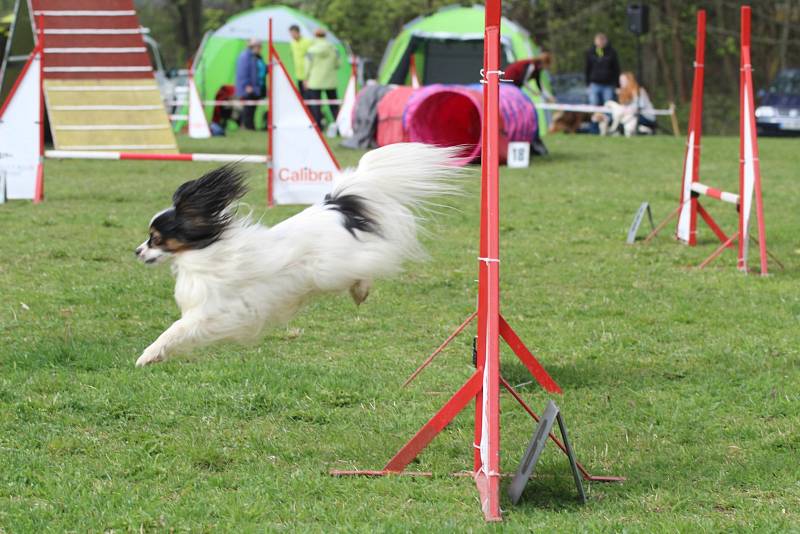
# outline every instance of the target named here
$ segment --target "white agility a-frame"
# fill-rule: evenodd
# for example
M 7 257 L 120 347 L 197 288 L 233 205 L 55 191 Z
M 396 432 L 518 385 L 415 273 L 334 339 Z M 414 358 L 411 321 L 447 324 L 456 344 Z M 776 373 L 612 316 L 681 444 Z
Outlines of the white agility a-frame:
M 12 86 L 6 99 L 0 107 L 0 173 L 4 178 L 6 192 L 0 192 L 0 196 L 10 199 L 26 199 L 40 202 L 44 195 L 43 179 L 44 103 L 42 95 L 43 66 L 41 38 L 40 43 L 34 48 Z
M 697 222 L 698 214 L 722 243 L 699 267 L 705 267 L 726 249 L 738 244 L 737 267 L 744 272 L 748 271 L 748 250 L 750 241 L 756 241 L 759 249 L 760 273 L 765 276 L 768 272 L 766 239 L 757 135 L 755 126 L 754 97 L 750 52 L 751 42 L 751 8 L 744 5 L 741 9 L 741 39 L 739 189 L 738 193 L 723 191 L 700 182 L 700 169 L 706 24 L 706 12 L 700 9 L 697 14 L 697 31 L 692 104 L 682 178 L 680 201 L 673 213 L 653 230 L 645 241 L 651 240 L 673 217 L 677 216 L 676 239 L 690 246 L 695 246 L 697 242 Z M 738 229 L 731 236 L 726 235 L 700 201 L 701 195 L 735 205 L 738 212 Z M 756 209 L 757 239 L 750 233 L 750 224 L 754 205 Z
M 272 163 L 268 175 L 268 205 L 281 204 L 311 204 L 322 201 L 331 190 L 340 171 L 340 167 L 273 46 L 272 37 L 272 20 L 269 24 L 268 99 L 268 152 Z

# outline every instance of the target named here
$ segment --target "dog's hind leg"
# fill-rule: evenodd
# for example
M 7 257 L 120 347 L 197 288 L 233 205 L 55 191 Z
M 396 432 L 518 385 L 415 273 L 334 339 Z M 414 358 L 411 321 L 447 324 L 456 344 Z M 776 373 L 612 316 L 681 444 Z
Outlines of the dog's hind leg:
M 354 301 L 357 306 L 364 302 L 368 296 L 371 286 L 372 282 L 369 280 L 359 280 L 351 286 L 349 290 L 350 294 Z

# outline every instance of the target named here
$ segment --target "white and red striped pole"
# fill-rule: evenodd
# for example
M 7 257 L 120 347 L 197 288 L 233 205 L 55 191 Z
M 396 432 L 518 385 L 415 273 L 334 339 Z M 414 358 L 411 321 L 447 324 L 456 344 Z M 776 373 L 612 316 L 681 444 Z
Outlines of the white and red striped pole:
M 718 200 L 736 205 L 738 205 L 740 201 L 740 197 L 739 195 L 708 186 L 699 182 L 694 182 L 691 186 L 691 191 L 700 195 L 708 196 Z
M 743 271 L 748 271 L 747 256 L 749 241 L 749 223 L 753 194 L 755 198 L 761 275 L 768 275 L 766 239 L 764 221 L 758 144 L 755 123 L 751 54 L 751 6 L 741 6 L 741 61 L 740 84 L 740 157 L 739 176 L 741 204 L 739 210 L 739 241 L 737 267 Z
M 247 163 L 260 164 L 269 163 L 269 156 L 259 155 L 227 154 L 201 153 L 166 154 L 156 153 L 137 153 L 94 151 L 46 150 L 43 155 L 49 159 L 73 159 L 96 160 L 126 160 L 151 161 L 211 162 L 232 163 Z
M 499 373 L 499 338 L 500 334 L 499 283 L 499 88 L 501 74 L 500 67 L 500 36 L 501 0 L 488 0 L 485 7 L 485 27 L 483 83 L 482 182 L 479 260 L 477 366 L 483 377 L 482 388 L 476 399 L 475 430 L 476 443 L 475 466 L 475 480 L 480 496 L 482 510 L 487 521 L 501 521 L 499 489 L 500 478 Z
M 706 11 L 701 9 L 697 13 L 696 41 L 692 98 L 686 152 L 684 162 L 682 184 L 676 234 L 678 238 L 691 246 L 696 246 L 698 202 L 696 197 L 690 193 L 692 184 L 699 181 L 699 171 L 701 151 L 703 99 L 704 85 L 704 70 L 706 23 Z

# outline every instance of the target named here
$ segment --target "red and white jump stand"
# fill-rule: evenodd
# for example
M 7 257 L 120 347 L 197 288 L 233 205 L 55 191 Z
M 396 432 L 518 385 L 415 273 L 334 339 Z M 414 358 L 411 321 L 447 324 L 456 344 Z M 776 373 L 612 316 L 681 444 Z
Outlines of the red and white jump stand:
M 477 369 L 444 405 L 388 462 L 381 470 L 367 471 L 350 471 L 334 470 L 330 473 L 337 476 L 350 475 L 380 476 L 402 474 L 430 475 L 430 473 L 409 473 L 404 470 L 427 446 L 471 401 L 475 398 L 473 458 L 473 476 L 479 493 L 482 510 L 487 521 L 501 521 L 500 498 L 500 416 L 499 395 L 501 387 L 508 391 L 537 422 L 538 418 L 517 392 L 501 375 L 499 357 L 499 341 L 502 337 L 543 388 L 550 393 L 561 393 L 561 389 L 525 346 L 500 313 L 499 266 L 499 114 L 500 40 L 501 0 L 488 0 L 485 9 L 485 32 L 483 82 L 483 104 L 482 173 L 478 299 L 478 307 L 409 380 L 413 377 L 476 317 L 478 321 L 477 354 Z M 620 477 L 594 477 L 582 465 L 577 464 L 585 479 L 596 481 L 620 481 Z M 551 433 L 549 437 L 565 452 L 563 444 Z
M 722 243 L 698 268 L 703 268 L 719 256 L 726 249 L 738 243 L 737 268 L 744 272 L 748 271 L 747 259 L 749 241 L 756 241 L 759 251 L 761 275 L 768 275 L 766 237 L 765 232 L 758 145 L 755 121 L 751 57 L 751 8 L 743 5 L 741 13 L 740 138 L 739 193 L 723 191 L 700 182 L 700 172 L 706 23 L 706 12 L 700 9 L 697 14 L 696 46 L 692 102 L 679 206 L 646 237 L 645 242 L 649 242 L 671 219 L 678 217 L 676 238 L 690 246 L 696 246 L 698 214 Z M 728 237 L 700 202 L 701 195 L 735 205 L 738 212 L 738 229 Z M 757 240 L 750 233 L 749 226 L 754 199 L 756 208 Z

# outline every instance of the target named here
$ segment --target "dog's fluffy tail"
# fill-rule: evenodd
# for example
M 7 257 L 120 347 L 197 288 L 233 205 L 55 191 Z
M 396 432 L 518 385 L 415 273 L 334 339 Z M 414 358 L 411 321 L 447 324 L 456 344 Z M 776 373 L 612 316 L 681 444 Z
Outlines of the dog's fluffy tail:
M 425 258 L 425 253 L 417 239 L 422 214 L 437 205 L 432 203 L 434 198 L 458 193 L 460 189 L 457 179 L 462 172 L 463 160 L 457 156 L 464 150 L 460 147 L 444 148 L 418 143 L 400 143 L 386 146 L 369 152 L 363 156 L 356 169 L 344 172 L 325 203 L 329 208 L 342 212 L 344 227 L 359 240 L 371 234 L 389 247 L 382 248 L 384 256 L 381 267 L 389 271 L 396 271 L 404 260 Z
M 354 171 L 345 172 L 335 187 L 331 195 L 333 199 L 347 195 L 356 195 L 366 200 L 371 204 L 395 203 L 410 209 L 419 208 L 433 198 L 456 193 L 460 190 L 455 180 L 461 173 L 464 160 L 457 155 L 464 150 L 460 147 L 437 147 L 420 143 L 398 143 L 376 149 L 365 154 Z

